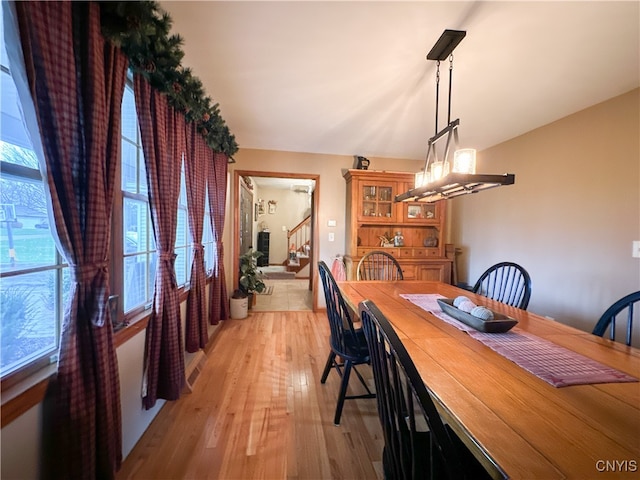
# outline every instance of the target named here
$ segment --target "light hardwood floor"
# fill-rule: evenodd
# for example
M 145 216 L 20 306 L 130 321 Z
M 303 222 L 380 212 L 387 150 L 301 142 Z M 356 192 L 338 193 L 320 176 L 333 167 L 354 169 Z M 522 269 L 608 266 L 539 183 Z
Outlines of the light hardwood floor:
M 267 295 L 261 294 L 256 296 L 256 304 L 251 308 L 255 311 L 304 311 L 313 309 L 313 302 L 312 293 L 309 289 L 309 279 L 301 279 L 279 280 L 265 279 L 265 283 L 268 287 L 272 287 L 271 294 Z
M 191 393 L 174 402 L 167 403 L 123 464 L 117 479 L 381 479 L 382 432 L 377 415 L 375 399 L 346 400 L 341 425 L 335 427 L 333 420 L 340 378 L 333 370 L 324 386 L 319 381 L 328 353 L 328 323 L 325 313 L 291 312 L 252 312 L 247 319 L 225 321 L 216 332 L 206 361 Z M 359 382 L 353 380 L 349 388 L 352 394 L 365 392 Z M 370 369 L 365 366 L 358 369 L 372 382 Z

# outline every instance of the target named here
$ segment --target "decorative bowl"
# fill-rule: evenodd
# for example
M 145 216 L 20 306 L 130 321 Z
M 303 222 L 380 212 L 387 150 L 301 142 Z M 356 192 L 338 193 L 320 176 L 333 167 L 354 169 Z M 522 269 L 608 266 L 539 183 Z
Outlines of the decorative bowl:
M 518 321 L 503 314 L 493 311 L 494 318 L 491 320 L 484 320 L 463 311 L 453 306 L 454 299 L 437 299 L 438 303 L 441 307 L 443 312 L 473 328 L 479 331 L 487 333 L 502 333 L 508 331 L 516 325 Z

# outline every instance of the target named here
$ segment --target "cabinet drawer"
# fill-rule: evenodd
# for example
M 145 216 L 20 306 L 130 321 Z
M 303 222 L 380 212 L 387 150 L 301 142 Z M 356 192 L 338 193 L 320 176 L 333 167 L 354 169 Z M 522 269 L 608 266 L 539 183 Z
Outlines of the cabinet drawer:
M 392 255 L 396 257 L 399 255 L 398 248 L 378 247 L 357 247 L 357 256 L 362 256 L 372 251 L 383 251 Z
M 440 253 L 438 248 L 399 248 L 399 258 L 414 258 L 418 259 L 427 258 L 440 258 Z

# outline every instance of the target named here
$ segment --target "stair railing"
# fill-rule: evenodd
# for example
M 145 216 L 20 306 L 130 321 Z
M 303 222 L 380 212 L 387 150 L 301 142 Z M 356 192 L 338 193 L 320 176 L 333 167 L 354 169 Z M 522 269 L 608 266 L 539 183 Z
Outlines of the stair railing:
M 310 244 L 311 216 L 309 215 L 293 228 L 287 231 L 287 245 L 288 249 L 287 254 L 287 259 L 297 261 L 297 256 L 310 256 Z M 290 257 L 294 255 L 295 259 Z

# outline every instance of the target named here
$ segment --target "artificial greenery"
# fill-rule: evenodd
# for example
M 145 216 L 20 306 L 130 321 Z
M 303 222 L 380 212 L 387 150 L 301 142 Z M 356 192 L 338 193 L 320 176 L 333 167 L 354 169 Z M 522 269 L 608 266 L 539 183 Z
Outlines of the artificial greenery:
M 168 13 L 164 12 L 155 1 L 101 1 L 101 24 L 103 36 L 119 47 L 129 59 L 130 66 L 134 72 L 144 75 L 153 87 L 166 94 L 171 105 L 177 110 L 183 112 L 188 122 L 196 122 L 198 130 L 213 150 L 225 154 L 230 157 L 237 152 L 238 146 L 220 114 L 219 105 L 206 95 L 201 81 L 193 75 L 191 70 L 180 65 L 184 54 L 181 48 L 184 40 L 178 35 L 170 35 L 172 21 Z
M 240 289 L 246 293 L 261 292 L 265 290 L 266 286 L 262 279 L 262 273 L 257 268 L 257 259 L 263 255 L 263 253 L 259 251 L 250 250 L 240 256 L 240 277 L 239 281 L 240 285 Z

